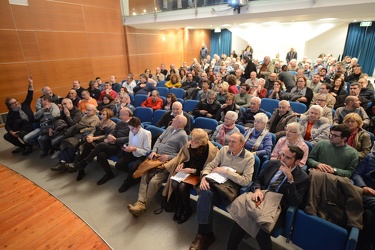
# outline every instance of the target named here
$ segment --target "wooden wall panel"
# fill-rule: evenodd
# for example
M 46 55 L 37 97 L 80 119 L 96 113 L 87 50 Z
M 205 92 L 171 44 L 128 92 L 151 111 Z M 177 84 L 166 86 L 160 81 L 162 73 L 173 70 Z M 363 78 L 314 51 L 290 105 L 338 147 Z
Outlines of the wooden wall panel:
M 108 35 L 101 33 L 88 33 L 88 40 L 90 56 L 95 57 L 105 56 L 116 55 L 120 55 L 123 53 L 124 49 L 124 38 L 122 34 L 112 34 Z
M 59 2 L 44 1 L 40 0 L 38 1 L 34 1 L 30 3 L 30 7 L 34 22 L 35 28 L 37 30 L 69 31 L 85 31 L 85 26 L 84 19 L 82 11 L 81 5 L 67 4 Z
M 122 24 L 121 9 L 106 9 L 94 7 L 83 6 L 85 18 L 86 26 L 88 32 L 95 32 L 118 33 L 122 33 L 123 29 Z M 110 40 L 110 35 L 106 37 Z
M 103 57 L 101 58 L 91 58 L 94 78 L 98 76 L 100 76 L 101 77 L 103 81 L 109 81 L 109 79 L 111 75 L 115 75 L 116 76 L 118 81 L 125 79 L 125 75 L 128 74 L 127 69 L 126 58 L 125 54 L 124 56 Z
M 15 26 L 11 10 L 8 0 L 0 0 L 0 29 L 14 29 L 15 27 Z
M 14 30 L 0 30 L 1 43 L 0 56 L 0 63 L 11 62 L 19 62 L 23 61 L 23 57 L 17 32 Z
M 104 0 L 106 1 L 100 0 L 82 0 L 82 4 L 84 5 L 93 6 L 104 8 L 106 8 L 119 9 L 120 5 L 119 4 L 119 0 Z
M 89 56 L 87 38 L 84 32 L 80 33 L 72 32 L 37 32 L 36 34 L 41 55 L 42 60 L 68 59 L 69 58 L 85 58 Z
M 19 38 L 21 45 L 24 58 L 25 61 L 32 61 L 39 60 L 41 59 L 38 44 L 36 38 L 35 32 L 33 31 L 19 31 L 18 34 L 19 34 Z
M 33 30 L 34 28 L 33 20 L 31 15 L 30 8 L 26 7 L 27 6 L 11 5 L 12 12 L 14 17 L 15 24 L 17 29 L 29 30 Z

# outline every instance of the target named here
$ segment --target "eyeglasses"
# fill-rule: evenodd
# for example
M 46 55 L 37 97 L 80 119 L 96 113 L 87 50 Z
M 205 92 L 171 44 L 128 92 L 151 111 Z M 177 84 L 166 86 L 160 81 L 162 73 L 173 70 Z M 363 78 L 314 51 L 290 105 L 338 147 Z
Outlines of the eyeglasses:
M 226 101 L 231 100 L 232 100 L 234 99 L 228 98 L 227 97 Z
M 292 131 L 286 130 L 286 132 L 291 133 L 299 133 L 296 131 Z
M 20 103 L 18 102 L 20 101 L 16 100 L 13 102 L 8 104 L 11 106 L 15 104 L 16 103 Z
M 327 100 L 322 99 L 317 99 L 316 101 L 319 102 L 323 102 Z
M 341 135 L 333 134 L 331 131 L 330 136 L 338 138 L 339 137 L 341 137 Z

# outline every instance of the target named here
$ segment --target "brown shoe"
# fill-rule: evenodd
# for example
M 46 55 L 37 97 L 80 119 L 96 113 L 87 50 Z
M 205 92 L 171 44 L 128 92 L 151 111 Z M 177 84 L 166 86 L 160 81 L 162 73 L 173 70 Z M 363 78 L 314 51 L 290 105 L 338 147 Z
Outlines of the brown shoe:
M 189 250 L 204 250 L 208 249 L 209 246 L 215 241 L 215 237 L 209 238 L 206 236 L 200 235 L 202 234 L 197 234 L 195 239 L 194 240 L 191 244 L 189 248 Z
M 136 203 L 132 205 L 133 204 L 128 204 L 128 209 L 131 214 L 136 217 L 139 217 L 142 213 L 146 212 L 146 207 L 145 203 L 141 202 L 142 201 L 137 201 Z

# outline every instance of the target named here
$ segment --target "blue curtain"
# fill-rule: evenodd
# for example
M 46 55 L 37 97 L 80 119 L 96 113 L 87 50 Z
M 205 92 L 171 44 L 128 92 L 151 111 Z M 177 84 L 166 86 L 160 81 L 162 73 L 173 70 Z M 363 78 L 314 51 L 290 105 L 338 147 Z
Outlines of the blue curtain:
M 360 23 L 353 23 L 349 24 L 347 36 L 343 54 L 343 57 L 348 56 L 359 58 L 358 63 L 362 66 L 363 72 L 369 74 L 369 77 L 373 75 L 375 64 L 375 58 L 374 54 L 375 50 L 375 22 L 373 22 L 372 26 L 366 27 L 360 27 Z
M 210 43 L 210 54 L 212 59 L 214 54 L 218 54 L 220 56 L 225 53 L 228 57 L 229 56 L 231 52 L 232 42 L 232 32 L 226 29 L 222 29 L 220 33 L 215 33 L 214 30 L 211 30 Z

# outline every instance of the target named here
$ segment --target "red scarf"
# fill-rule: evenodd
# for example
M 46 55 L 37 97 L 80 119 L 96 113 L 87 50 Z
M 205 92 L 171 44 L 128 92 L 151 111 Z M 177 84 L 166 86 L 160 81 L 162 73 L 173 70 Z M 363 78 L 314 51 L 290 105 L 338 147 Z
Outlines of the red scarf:
M 359 131 L 359 128 L 357 129 L 351 133 L 350 137 L 348 139 L 347 144 L 352 147 L 354 146 L 354 143 L 355 137 Z
M 219 132 L 219 137 L 218 142 L 222 145 L 224 146 L 225 144 L 225 135 L 227 132 L 232 130 L 232 128 L 233 130 L 235 126 L 234 122 L 231 126 L 225 126 L 227 125 L 223 124 Z

